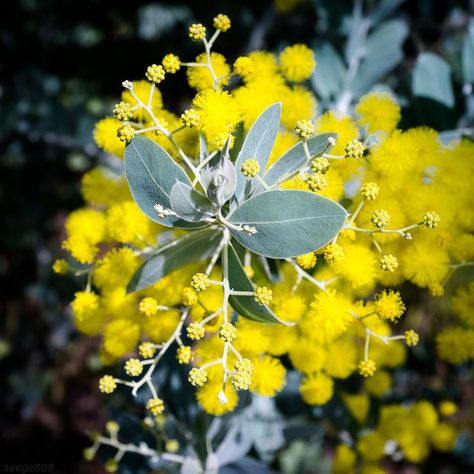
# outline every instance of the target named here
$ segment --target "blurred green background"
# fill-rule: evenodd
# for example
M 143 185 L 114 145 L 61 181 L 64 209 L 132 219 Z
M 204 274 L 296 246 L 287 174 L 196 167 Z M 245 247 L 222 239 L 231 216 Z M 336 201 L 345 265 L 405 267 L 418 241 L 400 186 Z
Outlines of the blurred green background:
M 60 253 L 64 219 L 68 212 L 81 205 L 79 186 L 81 174 L 105 158 L 93 143 L 92 129 L 95 122 L 109 112 L 120 93 L 122 80 L 141 78 L 147 65 L 159 61 L 170 50 L 183 58 L 193 58 L 197 49 L 187 38 L 187 28 L 194 20 L 210 25 L 215 14 L 222 12 L 232 17 L 232 29 L 219 40 L 217 51 L 234 58 L 252 49 L 280 50 L 286 44 L 302 42 L 314 47 L 326 41 L 342 52 L 349 32 L 354 2 L 348 0 L 266 1 L 176 1 L 164 2 L 108 0 L 16 0 L 2 5 L 0 24 L 0 205 L 1 225 L 0 248 L 0 394 L 0 463 L 54 463 L 57 473 L 103 472 L 102 467 L 82 462 L 82 450 L 89 442 L 83 431 L 102 429 L 106 416 L 96 386 L 97 380 L 91 369 L 94 365 L 94 341 L 82 339 L 75 334 L 68 313 L 68 303 L 78 283 L 55 277 L 50 270 L 53 261 Z M 462 117 L 462 126 L 472 127 L 473 105 L 466 102 L 462 87 L 460 51 L 473 6 L 472 2 L 455 0 L 365 1 L 368 10 L 387 3 L 389 17 L 403 19 L 410 29 L 402 44 L 403 56 L 380 80 L 405 98 L 403 125 L 431 125 L 440 130 L 454 129 Z M 418 53 L 430 50 L 442 56 L 452 68 L 455 105 L 451 108 L 412 97 L 411 74 Z M 162 84 L 166 107 L 179 111 L 190 95 L 183 74 Z

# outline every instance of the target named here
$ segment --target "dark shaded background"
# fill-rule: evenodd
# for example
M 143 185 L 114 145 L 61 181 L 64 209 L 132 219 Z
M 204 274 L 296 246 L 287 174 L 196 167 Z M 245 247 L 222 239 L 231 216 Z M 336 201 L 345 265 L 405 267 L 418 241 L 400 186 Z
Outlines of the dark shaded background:
M 91 133 L 94 122 L 108 113 L 121 91 L 121 80 L 141 78 L 147 65 L 160 61 L 163 55 L 171 51 L 184 58 L 193 58 L 198 48 L 187 40 L 187 26 L 195 20 L 211 25 L 213 16 L 222 11 L 232 18 L 232 29 L 220 38 L 216 50 L 234 58 L 250 49 L 260 48 L 277 49 L 284 43 L 303 42 L 310 44 L 321 37 L 340 47 L 344 39 L 337 31 L 343 14 L 350 11 L 352 2 L 348 0 L 305 1 L 288 13 L 277 13 L 269 1 L 189 1 L 163 2 L 107 0 L 16 0 L 3 2 L 0 17 L 0 204 L 1 226 L 0 249 L 0 467 L 10 463 L 54 463 L 56 473 L 103 472 L 99 465 L 85 464 L 81 459 L 82 450 L 89 443 L 83 431 L 102 429 L 105 420 L 104 403 L 96 388 L 94 342 L 77 337 L 70 323 L 67 307 L 77 283 L 52 275 L 50 264 L 60 253 L 63 221 L 68 212 L 81 205 L 79 184 L 82 173 L 96 164 L 101 155 L 92 143 Z M 469 2 L 447 0 L 409 0 L 396 12 L 410 21 L 410 35 L 404 46 L 406 59 L 397 72 L 400 90 L 407 90 L 409 71 L 419 51 L 430 50 L 446 55 L 442 45 L 447 36 L 457 34 L 445 20 L 458 8 L 467 11 Z M 405 124 L 428 124 L 454 128 L 456 112 L 438 117 L 426 114 L 417 106 L 404 111 Z M 184 75 L 179 75 L 163 84 L 165 102 L 169 108 L 179 110 L 184 100 Z M 327 15 L 327 21 L 321 21 L 321 10 Z

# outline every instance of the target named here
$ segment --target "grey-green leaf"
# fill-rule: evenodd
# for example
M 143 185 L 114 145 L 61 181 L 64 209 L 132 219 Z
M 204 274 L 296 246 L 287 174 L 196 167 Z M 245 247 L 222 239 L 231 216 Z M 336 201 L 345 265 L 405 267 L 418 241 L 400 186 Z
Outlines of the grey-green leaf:
M 278 318 L 267 306 L 258 304 L 252 296 L 240 296 L 230 295 L 229 302 L 234 310 L 240 315 L 248 319 L 260 322 L 269 323 L 280 323 L 288 325 L 294 325 L 291 323 L 285 322 Z M 229 245 L 228 250 L 229 284 L 231 289 L 238 291 L 253 291 L 254 290 L 251 282 L 247 276 L 232 245 Z
M 462 55 L 462 65 L 464 82 L 470 84 L 474 83 L 474 23 L 472 20 L 464 37 Z
M 345 209 L 336 202 L 311 192 L 295 190 L 276 190 L 262 193 L 255 196 L 246 201 L 227 216 L 227 220 L 236 226 L 247 225 L 255 229 L 257 233 L 250 233 L 243 230 L 229 229 L 234 238 L 247 248 L 255 253 L 272 258 L 288 258 L 298 256 L 320 248 L 327 244 L 336 236 L 343 226 L 347 216 Z
M 306 157 L 302 143 L 297 143 L 273 164 L 263 177 L 264 181 L 270 186 L 280 182 L 297 171 L 306 161 Z M 311 157 L 321 156 L 323 153 L 327 153 L 332 149 L 332 145 L 328 141 L 330 137 L 336 138 L 338 134 L 330 133 L 324 133 L 314 137 L 307 141 L 308 147 Z
M 156 203 L 167 209 L 171 208 L 170 197 L 171 190 L 177 181 L 190 185 L 192 184 L 184 171 L 169 155 L 163 148 L 156 143 L 142 136 L 136 136 L 125 150 L 125 173 L 134 199 L 142 211 L 152 220 L 168 227 L 189 228 L 202 227 L 203 223 L 194 223 L 188 222 L 175 216 L 168 216 L 161 218 L 155 208 Z
M 180 217 L 189 222 L 199 222 L 215 215 L 215 211 L 212 204 L 208 198 L 194 189 L 189 185 L 179 182 L 177 182 L 173 187 L 170 194 L 171 209 Z
M 415 96 L 423 97 L 440 102 L 450 109 L 454 106 L 454 96 L 451 79 L 451 69 L 447 62 L 438 55 L 431 53 L 423 53 L 418 56 L 413 75 L 412 84 L 412 91 Z
M 249 130 L 238 156 L 236 162 L 237 182 L 234 197 L 232 201 L 232 207 L 235 207 L 251 194 L 256 185 L 256 179 L 247 179 L 240 171 L 244 161 L 251 159 L 257 160 L 260 166 L 261 174 L 264 172 L 273 147 L 279 129 L 281 112 L 281 103 L 275 103 L 263 111 Z
M 179 239 L 172 242 L 162 247 L 146 261 L 142 265 L 135 273 L 128 285 L 127 290 L 129 292 L 137 291 L 149 287 L 176 269 L 196 261 L 200 261 L 211 256 L 214 253 L 222 239 L 222 233 L 216 228 L 208 227 L 187 234 Z

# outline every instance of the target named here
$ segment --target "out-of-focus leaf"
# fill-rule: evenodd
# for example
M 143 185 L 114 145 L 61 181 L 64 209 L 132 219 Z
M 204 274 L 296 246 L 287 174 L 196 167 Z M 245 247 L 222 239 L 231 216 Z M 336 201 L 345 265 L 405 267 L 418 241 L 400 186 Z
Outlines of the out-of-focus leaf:
M 463 78 L 465 83 L 474 83 L 474 21 L 471 20 L 468 30 L 464 37 L 462 55 L 462 60 Z
M 138 11 L 138 35 L 145 40 L 150 40 L 157 39 L 163 36 L 179 23 L 187 23 L 191 18 L 191 12 L 188 7 L 183 6 L 161 5 L 155 3 L 142 6 Z
M 413 95 L 430 99 L 441 103 L 451 109 L 454 105 L 454 96 L 451 79 L 451 69 L 447 62 L 436 54 L 430 53 L 423 53 L 418 56 L 413 75 L 412 84 L 412 89 Z
M 381 0 L 378 4 L 372 11 L 369 16 L 372 23 L 376 24 L 384 20 L 390 16 L 400 5 L 407 0 Z
M 408 28 L 405 22 L 401 20 L 392 20 L 383 23 L 374 30 L 368 37 L 365 43 L 364 50 L 364 55 L 358 70 L 350 86 L 352 92 L 355 97 L 359 97 L 365 93 L 379 80 L 399 64 L 403 57 L 402 46 L 408 34 Z

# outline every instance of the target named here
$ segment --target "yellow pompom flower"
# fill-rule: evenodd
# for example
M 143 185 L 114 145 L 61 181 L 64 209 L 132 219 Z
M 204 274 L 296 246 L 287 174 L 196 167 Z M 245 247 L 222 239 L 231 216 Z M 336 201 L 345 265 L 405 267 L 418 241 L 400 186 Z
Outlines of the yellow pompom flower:
M 68 262 L 64 259 L 57 259 L 53 264 L 52 268 L 54 272 L 55 273 L 59 275 L 63 275 L 67 274 L 69 270 L 69 266 Z
M 81 291 L 75 293 L 75 297 L 71 304 L 71 308 L 75 318 L 80 321 L 88 318 L 94 314 L 98 310 L 99 306 L 99 297 L 96 293 L 88 291 Z
M 162 65 L 158 65 L 154 64 L 147 68 L 146 75 L 146 77 L 149 81 L 157 84 L 164 80 L 165 76 L 165 71 Z
M 419 341 L 419 335 L 413 330 L 408 330 L 404 332 L 405 338 L 405 339 L 408 346 L 412 347 L 417 345 Z
M 365 387 L 369 394 L 378 397 L 382 396 L 391 389 L 392 383 L 392 379 L 390 375 L 387 371 L 381 370 L 378 371 L 372 376 L 366 379 L 364 382 Z
M 197 125 L 198 130 L 204 134 L 211 145 L 215 146 L 219 145 L 223 146 L 222 140 L 227 140 L 228 135 L 234 131 L 236 126 L 240 120 L 240 115 L 234 98 L 226 91 L 217 91 L 210 89 L 205 89 L 198 93 L 193 101 L 193 108 L 199 116 L 199 121 Z
M 168 73 L 174 74 L 175 73 L 179 70 L 181 66 L 181 62 L 179 57 L 171 53 L 170 53 L 165 56 L 164 57 L 162 61 L 162 65 L 165 71 Z
M 395 322 L 402 316 L 405 311 L 405 306 L 398 291 L 388 290 L 390 291 L 385 290 L 378 294 L 374 302 L 374 309 L 376 313 L 380 317 L 385 320 L 389 320 Z
M 389 133 L 395 129 L 401 117 L 401 110 L 399 105 L 391 94 L 383 92 L 371 92 L 361 98 L 355 108 L 355 112 L 359 115 L 359 123 L 367 128 L 368 133 L 371 134 L 381 131 Z
M 193 352 L 191 347 L 189 346 L 180 346 L 177 351 L 176 356 L 178 363 L 182 365 L 190 363 L 193 359 Z
M 327 187 L 328 181 L 325 175 L 324 175 L 320 173 L 314 173 L 306 179 L 306 183 L 311 191 L 316 192 L 321 191 Z
M 381 209 L 374 211 L 374 212 L 371 217 L 370 220 L 374 227 L 378 229 L 383 229 L 387 226 L 390 221 L 390 215 L 387 210 L 382 209 Z
M 232 385 L 238 390 L 247 390 L 250 388 L 252 381 L 253 363 L 248 359 L 239 359 L 234 365 L 234 370 L 235 372 L 232 377 Z
M 82 236 L 78 235 L 73 235 L 66 240 L 62 242 L 62 248 L 70 253 L 74 259 L 83 264 L 88 264 L 93 262 L 95 258 L 99 251 L 98 247 Z
M 323 373 L 317 373 L 305 376 L 300 386 L 300 390 L 303 400 L 310 405 L 323 405 L 329 401 L 332 397 L 334 389 L 334 384 L 332 379 Z
M 376 371 L 376 364 L 373 360 L 367 359 L 369 360 L 364 360 L 360 362 L 358 367 L 359 371 L 360 374 L 365 377 L 369 377 L 374 375 Z
M 326 346 L 327 356 L 324 365 L 324 370 L 326 374 L 334 378 L 338 378 L 343 379 L 348 377 L 357 369 L 357 348 L 351 338 L 343 337 L 333 341 Z
M 218 334 L 221 339 L 226 342 L 232 342 L 237 336 L 237 330 L 235 326 L 231 323 L 227 322 L 222 325 L 218 330 Z
M 313 51 L 305 45 L 301 44 L 295 44 L 295 45 L 287 47 L 282 51 L 279 57 L 281 70 L 286 79 L 295 82 L 300 82 L 309 78 L 312 74 L 316 66 L 316 63 Z
M 358 139 L 354 139 L 347 143 L 344 150 L 346 159 L 347 158 L 359 159 L 363 157 L 365 147 L 364 146 Z
M 312 252 L 296 257 L 295 261 L 299 266 L 305 270 L 310 270 L 315 266 L 317 262 L 317 258 L 314 252 Z
M 251 391 L 260 395 L 272 397 L 282 390 L 285 384 L 286 370 L 279 360 L 270 356 L 264 356 L 253 359 L 253 369 L 252 376 Z
M 225 32 L 229 30 L 231 26 L 231 21 L 229 17 L 227 15 L 223 14 L 218 14 L 213 20 L 213 24 L 216 29 Z
M 187 77 L 189 86 L 199 91 L 206 89 L 214 89 L 214 79 L 208 68 L 203 66 L 198 66 L 196 67 L 188 67 L 187 72 Z M 230 66 L 228 65 L 224 56 L 213 51 L 210 56 L 211 58 L 211 65 L 216 77 L 217 77 L 221 86 L 225 86 L 229 84 Z M 202 53 L 196 57 L 195 62 L 201 64 L 207 64 L 208 60 L 206 53 Z
M 303 140 L 307 140 L 311 138 L 314 134 L 315 130 L 313 123 L 309 120 L 299 120 L 297 123 L 295 130 L 296 134 Z
M 192 368 L 189 373 L 188 377 L 188 381 L 194 386 L 202 387 L 207 381 L 208 379 L 208 374 L 206 370 L 205 369 L 197 368 Z
M 473 354 L 472 347 L 474 347 L 474 330 L 465 330 L 460 327 L 453 326 L 445 328 L 436 336 L 436 345 L 438 354 L 440 358 L 452 364 L 457 365 L 461 364 L 473 358 Z
M 282 124 L 286 129 L 291 130 L 296 129 L 298 121 L 304 120 L 311 121 L 315 114 L 317 105 L 315 97 L 311 92 L 301 85 L 297 85 L 290 87 L 286 86 L 281 86 L 277 100 L 282 101 L 282 113 L 281 120 Z
M 334 264 L 341 261 L 344 258 L 345 254 L 343 248 L 339 245 L 335 243 L 329 243 L 324 249 L 323 254 L 324 258 L 327 263 Z
M 149 400 L 148 400 L 146 405 L 147 409 L 151 412 L 153 416 L 157 416 L 164 412 L 164 401 L 158 398 L 154 398 Z
M 194 40 L 196 41 L 200 41 L 204 39 L 206 35 L 206 27 L 199 23 L 195 23 L 197 24 L 192 24 L 189 28 L 189 37 Z
M 441 415 L 448 417 L 454 415 L 458 410 L 458 406 L 453 402 L 449 400 L 445 400 L 441 401 L 438 408 Z
M 210 285 L 209 278 L 206 274 L 202 273 L 197 273 L 192 277 L 190 285 L 193 289 L 198 292 L 202 292 L 206 290 Z
M 257 160 L 253 159 L 248 159 L 243 162 L 241 169 L 242 174 L 246 177 L 248 178 L 252 178 L 256 176 L 257 176 L 260 171 L 260 166 Z
M 314 322 L 315 328 L 321 331 L 329 338 L 334 338 L 345 332 L 354 319 L 351 313 L 351 302 L 346 296 L 338 293 L 334 289 L 330 289 L 325 292 L 318 292 L 315 296 L 310 306 L 309 317 Z
M 82 208 L 84 209 L 79 209 L 70 213 L 66 221 L 65 226 L 67 234 L 70 237 L 78 236 L 83 238 L 91 244 L 97 244 L 104 240 L 105 236 L 105 220 L 104 215 L 102 212 L 92 209 Z
M 154 298 L 150 297 L 145 297 L 147 298 L 142 299 L 139 305 L 139 309 L 141 313 L 148 317 L 156 316 L 158 313 L 158 306 L 157 302 Z
M 373 461 L 377 461 L 384 456 L 385 440 L 381 434 L 375 431 L 371 431 L 369 432 L 365 432 L 359 439 L 357 443 L 357 449 L 364 460 Z
M 193 322 L 188 325 L 187 330 L 187 334 L 190 339 L 195 340 L 199 340 L 203 338 L 205 333 L 205 329 L 204 326 L 200 325 L 199 323 Z
M 99 390 L 103 393 L 109 394 L 111 393 L 116 389 L 117 385 L 114 378 L 113 377 L 109 375 L 104 375 L 99 381 Z
M 192 108 L 184 111 L 181 115 L 181 119 L 185 126 L 189 128 L 197 127 L 199 124 L 199 114 Z
M 205 412 L 214 416 L 221 416 L 229 412 L 234 410 L 238 402 L 238 395 L 232 384 L 226 384 L 225 392 L 222 389 L 222 381 L 209 381 L 203 386 L 199 388 L 196 393 L 196 397 L 199 403 Z
M 429 229 L 433 229 L 437 227 L 439 224 L 441 219 L 440 218 L 439 214 L 433 211 L 429 211 L 424 214 L 422 221 L 423 225 Z
M 142 358 L 146 359 L 150 359 L 154 356 L 156 352 L 156 348 L 154 344 L 150 342 L 144 342 L 139 345 L 138 350 L 139 353 Z
M 196 304 L 198 300 L 198 295 L 196 291 L 193 288 L 189 287 L 184 287 L 182 291 L 182 301 L 183 305 L 188 306 L 192 306 Z
M 254 294 L 255 300 L 258 303 L 262 305 L 268 305 L 271 303 L 273 295 L 272 290 L 266 287 L 257 287 Z
M 390 254 L 386 254 L 381 257 L 379 261 L 379 266 L 381 270 L 389 272 L 394 272 L 398 267 L 398 261 L 396 257 Z
M 249 75 L 252 71 L 253 67 L 253 62 L 251 58 L 246 56 L 241 56 L 236 59 L 233 66 L 235 74 L 236 74 L 241 77 L 244 78 Z
M 336 448 L 335 455 L 332 467 L 332 474 L 347 474 L 355 472 L 354 469 L 357 458 L 356 453 L 348 446 L 343 444 L 339 444 Z
M 125 125 L 120 126 L 117 131 L 117 137 L 123 142 L 127 143 L 127 144 L 131 142 L 134 136 L 135 132 L 135 130 L 132 126 L 128 124 L 123 124 Z
M 457 432 L 455 428 L 447 423 L 441 421 L 436 427 L 432 433 L 430 439 L 433 446 L 438 450 L 442 452 L 448 452 L 453 450 L 456 442 L 457 436 Z
M 108 117 L 97 122 L 94 128 L 93 135 L 94 140 L 97 146 L 104 151 L 122 159 L 125 148 L 125 143 L 118 138 L 117 131 L 121 127 L 122 123 L 118 120 L 116 118 Z
M 465 322 L 471 326 L 474 326 L 474 312 L 471 310 L 474 306 L 474 282 L 471 282 L 467 287 L 463 287 L 459 288 L 454 296 L 451 300 L 452 308 L 455 313 L 461 320 Z
M 379 186 L 376 183 L 372 182 L 368 182 L 364 184 L 363 184 L 361 188 L 361 194 L 366 201 L 374 200 L 378 197 L 380 190 Z
M 104 331 L 104 348 L 109 354 L 115 357 L 121 357 L 134 349 L 139 339 L 140 333 L 140 327 L 135 323 L 127 319 L 116 319 L 107 324 Z
M 292 347 L 289 352 L 289 357 L 292 364 L 297 370 L 307 374 L 321 371 L 324 366 L 327 359 L 327 352 L 323 347 L 316 344 L 313 341 L 306 339 L 299 339 L 297 344 Z
M 123 101 L 120 102 L 114 106 L 113 111 L 114 116 L 117 120 L 121 121 L 125 121 L 130 120 L 133 116 L 132 108 L 131 104 L 130 104 Z
M 124 368 L 127 375 L 134 377 L 139 376 L 143 371 L 143 366 L 140 361 L 139 359 L 133 358 L 126 361 Z
M 311 161 L 311 167 L 314 172 L 319 173 L 325 174 L 329 170 L 330 166 L 328 159 L 324 157 L 318 157 Z

